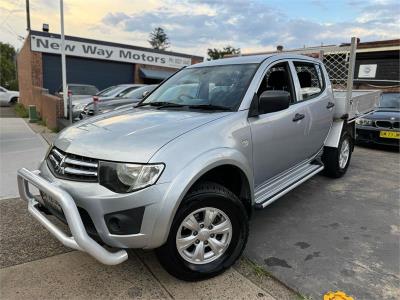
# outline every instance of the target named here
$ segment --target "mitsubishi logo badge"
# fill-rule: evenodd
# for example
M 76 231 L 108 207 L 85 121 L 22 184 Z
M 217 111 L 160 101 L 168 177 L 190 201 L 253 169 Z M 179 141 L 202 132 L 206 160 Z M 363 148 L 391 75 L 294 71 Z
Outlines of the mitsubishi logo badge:
M 65 166 L 64 168 L 66 156 L 63 156 L 62 160 L 58 163 L 56 163 L 55 167 L 55 171 L 60 174 L 63 175 L 65 172 Z

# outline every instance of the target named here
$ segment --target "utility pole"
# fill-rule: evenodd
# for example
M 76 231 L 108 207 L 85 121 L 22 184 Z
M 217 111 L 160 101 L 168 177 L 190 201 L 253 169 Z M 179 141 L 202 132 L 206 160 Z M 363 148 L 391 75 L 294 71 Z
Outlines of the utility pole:
M 72 124 L 72 106 L 70 102 L 70 98 L 68 94 L 67 86 L 66 69 L 65 43 L 64 28 L 64 17 L 63 4 L 63 0 L 60 0 L 60 7 L 61 29 L 61 61 L 62 79 L 63 93 L 64 113 L 64 117 L 67 118 L 68 116 L 68 107 L 69 109 L 69 116 L 70 124 Z
M 26 0 L 26 9 L 27 25 L 27 31 L 30 31 L 31 30 L 30 17 L 30 13 L 29 0 Z

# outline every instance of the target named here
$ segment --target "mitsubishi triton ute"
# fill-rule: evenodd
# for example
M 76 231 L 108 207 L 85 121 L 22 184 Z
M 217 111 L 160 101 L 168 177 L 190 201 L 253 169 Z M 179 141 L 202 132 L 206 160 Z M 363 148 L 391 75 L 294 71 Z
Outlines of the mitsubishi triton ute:
M 85 252 L 104 264 L 113 265 L 124 262 L 128 257 L 128 248 L 155 249 L 160 262 L 167 271 L 178 278 L 190 281 L 210 278 L 229 268 L 241 255 L 245 247 L 249 231 L 249 220 L 254 209 L 262 209 L 311 177 L 321 172 L 336 178 L 345 174 L 350 162 L 355 138 L 355 119 L 360 116 L 360 104 L 356 115 L 354 105 L 363 102 L 363 114 L 371 111 L 379 98 L 379 92 L 360 92 L 349 102 L 339 93 L 335 95 L 323 62 L 309 57 L 290 54 L 244 56 L 204 62 L 181 69 L 159 86 L 134 107 L 114 111 L 83 120 L 61 131 L 37 170 L 19 169 L 18 174 L 19 193 L 27 201 L 29 212 L 64 245 Z M 58 220 L 68 225 L 69 232 L 61 231 Z M 34 195 L 29 186 L 35 186 L 41 195 Z

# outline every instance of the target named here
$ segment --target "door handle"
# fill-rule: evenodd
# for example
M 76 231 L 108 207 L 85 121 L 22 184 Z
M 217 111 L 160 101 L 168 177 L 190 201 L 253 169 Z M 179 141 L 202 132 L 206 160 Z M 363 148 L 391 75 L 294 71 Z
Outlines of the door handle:
M 302 114 L 296 113 L 293 119 L 293 122 L 299 121 L 300 120 L 306 117 L 304 116 L 306 115 Z
M 330 109 L 336 105 L 332 102 L 328 102 L 327 106 L 325 107 L 328 109 Z

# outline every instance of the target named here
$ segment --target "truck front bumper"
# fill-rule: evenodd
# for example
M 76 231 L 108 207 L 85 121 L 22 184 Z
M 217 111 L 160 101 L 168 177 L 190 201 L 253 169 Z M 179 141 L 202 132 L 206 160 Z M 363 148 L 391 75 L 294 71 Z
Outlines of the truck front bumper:
M 18 187 L 21 198 L 27 201 L 30 214 L 37 220 L 63 244 L 68 247 L 88 253 L 102 263 L 109 265 L 114 265 L 124 262 L 128 257 L 127 252 L 121 249 L 116 252 L 111 252 L 107 250 L 90 237 L 87 233 L 75 202 L 69 193 L 39 176 L 40 171 L 31 171 L 23 168 L 18 171 Z M 37 207 L 39 204 L 29 190 L 29 183 L 49 196 L 61 206 L 71 232 L 72 236 L 68 236 L 45 216 Z

